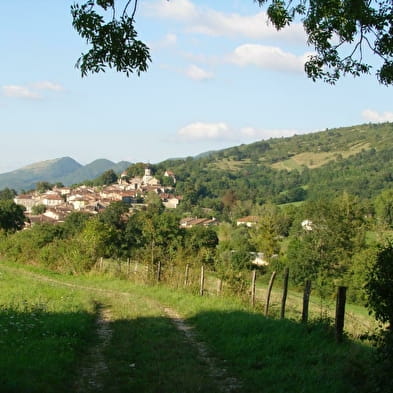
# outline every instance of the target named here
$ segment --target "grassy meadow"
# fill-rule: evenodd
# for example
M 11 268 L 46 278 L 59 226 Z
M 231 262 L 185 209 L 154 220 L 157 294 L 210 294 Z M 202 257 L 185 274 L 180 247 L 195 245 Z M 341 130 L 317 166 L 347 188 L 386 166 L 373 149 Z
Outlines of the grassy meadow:
M 248 393 L 265 392 L 371 392 L 368 375 L 372 365 L 372 348 L 347 338 L 342 344 L 335 343 L 333 331 L 327 325 L 316 321 L 303 325 L 293 319 L 282 320 L 265 317 L 242 303 L 237 298 L 210 296 L 200 297 L 184 291 L 170 289 L 162 285 L 148 286 L 97 273 L 81 276 L 67 276 L 48 272 L 30 267 L 21 267 L 2 262 L 0 266 L 0 322 L 2 334 L 0 344 L 0 392 L 91 392 L 95 391 L 114 392 L 220 392 L 220 381 L 213 377 L 194 347 L 174 325 L 164 311 L 165 306 L 178 311 L 187 323 L 195 327 L 196 336 L 203 341 L 229 374 L 239 380 L 242 386 L 235 391 Z M 91 348 L 100 348 L 105 366 L 95 376 L 96 384 L 81 381 L 81 371 L 96 361 Z M 101 347 L 96 324 L 100 309 L 108 310 L 110 335 L 108 343 Z
M 94 338 L 95 305 L 89 292 L 73 290 L 59 286 L 54 286 L 34 280 L 27 276 L 0 268 L 0 326 L 1 330 L 0 343 L 0 392 L 53 392 L 70 392 L 69 378 L 72 373 L 80 355 L 90 344 Z

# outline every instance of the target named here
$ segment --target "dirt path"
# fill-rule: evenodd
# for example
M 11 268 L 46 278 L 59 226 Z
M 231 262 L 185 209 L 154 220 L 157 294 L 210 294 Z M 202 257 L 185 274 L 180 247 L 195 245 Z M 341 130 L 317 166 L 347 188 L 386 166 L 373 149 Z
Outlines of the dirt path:
M 105 307 L 101 304 L 97 304 L 97 314 L 98 316 L 96 321 L 97 329 L 98 342 L 89 352 L 85 357 L 79 375 L 76 380 L 75 387 L 75 393 L 96 392 L 103 391 L 103 386 L 101 382 L 101 377 L 107 370 L 107 366 L 103 352 L 109 343 L 112 336 L 112 330 L 110 325 L 111 317 L 110 309 Z
M 143 299 L 161 310 L 169 318 L 178 331 L 182 333 L 188 343 L 197 351 L 199 359 L 207 366 L 210 376 L 216 381 L 216 385 L 219 391 L 223 393 L 241 392 L 241 383 L 235 378 L 230 376 L 223 364 L 208 348 L 205 342 L 199 339 L 196 334 L 195 329 L 184 320 L 177 311 L 150 298 Z M 103 352 L 111 339 L 112 333 L 110 326 L 111 317 L 109 308 L 98 305 L 97 332 L 99 340 L 98 344 L 87 354 L 80 374 L 76 382 L 76 393 L 80 393 L 92 391 L 97 392 L 102 391 L 103 387 L 100 382 L 100 377 L 107 369 Z M 48 277 L 43 275 L 22 270 L 23 274 L 34 278 L 39 281 L 72 288 L 97 292 L 105 294 L 130 297 L 132 294 L 124 292 L 65 282 Z M 6 269 L 21 272 L 21 269 L 14 268 L 2 265 Z
M 218 359 L 208 349 L 207 345 L 202 341 L 197 338 L 194 328 L 185 322 L 185 320 L 174 310 L 168 307 L 164 307 L 164 311 L 178 330 L 182 332 L 191 346 L 192 346 L 197 350 L 200 360 L 205 363 L 208 367 L 211 377 L 216 381 L 219 391 L 225 393 L 240 392 L 241 385 L 237 379 L 229 375 L 227 371 Z

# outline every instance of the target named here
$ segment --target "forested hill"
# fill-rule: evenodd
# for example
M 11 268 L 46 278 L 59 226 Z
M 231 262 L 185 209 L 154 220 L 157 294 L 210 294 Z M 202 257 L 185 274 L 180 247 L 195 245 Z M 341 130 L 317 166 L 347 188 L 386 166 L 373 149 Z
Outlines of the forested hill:
M 111 169 L 117 173 L 121 172 L 131 164 L 128 162 L 123 162 L 115 163 L 105 159 L 100 159 L 96 160 L 91 163 L 84 166 L 73 159 L 69 157 L 55 159 L 38 162 L 11 172 L 0 174 L 0 189 L 9 188 L 19 191 L 23 189 L 25 190 L 34 189 L 38 182 L 62 183 L 65 185 L 70 185 L 88 180 L 92 180 L 106 171 Z
M 180 160 L 169 160 L 155 166 L 157 170 L 170 169 L 174 171 L 178 179 L 177 192 L 184 194 L 191 204 L 200 204 L 207 207 L 214 207 L 218 198 L 224 197 L 239 200 L 250 200 L 259 204 L 269 200 L 278 203 L 285 203 L 318 197 L 322 195 L 329 196 L 345 191 L 366 198 L 375 196 L 383 189 L 393 187 L 393 123 L 370 124 L 334 129 L 303 135 L 296 135 L 292 137 L 272 139 L 212 152 L 205 156 Z

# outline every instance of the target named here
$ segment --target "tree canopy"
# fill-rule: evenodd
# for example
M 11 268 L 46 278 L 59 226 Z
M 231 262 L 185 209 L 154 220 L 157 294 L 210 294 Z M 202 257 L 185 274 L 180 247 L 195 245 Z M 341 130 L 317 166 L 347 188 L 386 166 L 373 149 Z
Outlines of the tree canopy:
M 308 44 L 315 48 L 315 54 L 310 56 L 305 65 L 305 71 L 312 80 L 320 79 L 333 84 L 343 75 L 348 74 L 355 76 L 370 73 L 372 68 L 369 59 L 369 54 L 379 62 L 375 73 L 380 83 L 387 85 L 393 85 L 393 4 L 391 0 L 259 0 L 253 0 L 261 6 L 266 6 L 269 20 L 279 30 L 300 19 L 305 29 L 308 39 Z M 104 71 L 106 67 L 113 68 L 120 72 L 124 72 L 128 76 L 135 72 L 139 75 L 147 70 L 151 60 L 149 47 L 136 37 L 135 20 L 138 0 L 129 0 L 124 3 L 119 0 L 80 0 L 71 7 L 74 27 L 78 33 L 90 46 L 88 52 L 81 55 L 76 64 L 83 76 Z
M 7 187 L 2 190 L 0 190 L 0 200 L 13 200 L 14 198 L 17 194 L 15 190 Z
M 368 295 L 368 307 L 374 312 L 376 319 L 384 323 L 389 323 L 389 329 L 393 331 L 393 292 L 392 288 L 393 272 L 393 243 L 390 241 L 385 245 L 380 246 L 377 254 L 375 263 L 369 271 L 367 279 L 366 288 Z
M 20 229 L 24 226 L 25 218 L 24 211 L 26 210 L 23 206 L 15 204 L 12 200 L 0 200 L 0 228 L 7 232 L 13 232 Z
M 125 72 L 127 76 L 134 72 L 138 74 L 147 70 L 150 59 L 149 48 L 141 41 L 137 39 L 137 33 L 134 26 L 134 18 L 136 11 L 138 0 L 129 0 L 125 5 L 123 10 L 117 11 L 118 0 L 87 0 L 80 4 L 76 3 L 71 7 L 71 12 L 73 19 L 73 26 L 80 36 L 92 47 L 88 52 L 81 55 L 75 66 L 81 70 L 82 76 L 86 76 L 88 72 L 97 73 L 105 70 L 105 67 L 114 68 L 118 71 Z M 128 10 L 132 4 L 132 11 Z M 107 17 L 108 13 L 107 10 L 111 15 Z

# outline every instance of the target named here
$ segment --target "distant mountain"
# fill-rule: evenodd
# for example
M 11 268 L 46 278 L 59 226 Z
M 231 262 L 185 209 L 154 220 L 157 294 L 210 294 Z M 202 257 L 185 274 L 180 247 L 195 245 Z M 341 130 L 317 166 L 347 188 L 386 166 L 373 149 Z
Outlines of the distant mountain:
M 42 181 L 55 182 L 59 181 L 58 179 L 67 175 L 79 169 L 82 165 L 77 162 L 73 159 L 69 157 L 64 157 L 56 159 L 38 162 L 8 173 L 0 174 L 0 189 L 7 188 L 5 187 L 12 188 L 18 191 L 22 189 L 28 190 L 34 188 L 36 183 Z
M 73 172 L 57 180 L 61 182 L 65 185 L 70 185 L 80 183 L 86 180 L 90 180 L 94 179 L 99 176 L 104 172 L 111 169 L 117 173 L 122 173 L 125 169 L 131 165 L 131 163 L 124 161 L 122 161 L 116 164 L 109 160 L 105 159 L 97 159 L 91 163 L 84 166 L 82 166 Z
M 132 164 L 128 162 L 123 161 L 116 164 L 111 161 L 104 159 L 100 159 L 96 160 L 91 163 L 84 166 L 68 156 L 56 159 L 43 161 L 32 164 L 11 172 L 0 174 L 0 189 L 7 188 L 12 188 L 18 191 L 31 189 L 35 188 L 36 182 L 45 181 L 52 183 L 60 182 L 65 185 L 69 185 L 82 182 L 86 180 L 92 180 L 106 171 L 112 169 L 118 174 Z

